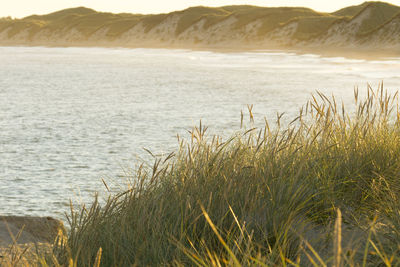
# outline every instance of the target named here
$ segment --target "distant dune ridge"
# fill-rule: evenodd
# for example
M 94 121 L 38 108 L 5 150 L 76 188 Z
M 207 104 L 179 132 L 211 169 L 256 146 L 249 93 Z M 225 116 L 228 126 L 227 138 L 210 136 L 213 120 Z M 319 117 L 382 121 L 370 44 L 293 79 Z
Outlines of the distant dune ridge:
M 151 15 L 102 13 L 83 7 L 67 9 L 45 15 L 33 15 L 20 19 L 0 18 L 0 45 L 35 45 L 58 46 L 110 46 L 133 47 L 153 47 L 223 49 L 306 49 L 315 50 L 326 49 L 378 51 L 388 51 L 400 54 L 400 7 L 382 2 L 366 2 L 360 5 L 347 7 L 332 13 L 321 13 L 308 8 L 296 7 L 283 7 L 273 8 L 244 5 L 214 8 L 198 6 L 166 14 Z

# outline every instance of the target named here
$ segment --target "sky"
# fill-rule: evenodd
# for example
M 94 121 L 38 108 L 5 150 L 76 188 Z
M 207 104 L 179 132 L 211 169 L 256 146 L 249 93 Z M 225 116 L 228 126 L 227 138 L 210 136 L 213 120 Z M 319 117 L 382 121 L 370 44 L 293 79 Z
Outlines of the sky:
M 100 11 L 118 13 L 126 12 L 127 13 L 140 13 L 144 14 L 167 13 L 172 11 L 181 10 L 191 6 L 215 6 L 246 4 L 261 6 L 302 6 L 311 8 L 317 11 L 326 12 L 331 12 L 347 6 L 360 4 L 364 2 L 363 0 L 110 0 L 21 0 L 0 0 L 0 17 L 10 16 L 15 18 L 19 18 L 34 14 L 45 14 L 67 8 L 83 6 Z M 387 2 L 400 6 L 400 0 L 388 0 Z

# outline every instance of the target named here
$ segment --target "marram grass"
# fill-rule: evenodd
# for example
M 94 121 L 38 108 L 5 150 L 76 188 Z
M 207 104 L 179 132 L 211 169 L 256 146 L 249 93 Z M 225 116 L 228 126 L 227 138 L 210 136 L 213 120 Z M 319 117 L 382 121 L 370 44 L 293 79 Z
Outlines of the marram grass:
M 68 241 L 55 245 L 50 265 L 91 266 L 321 266 L 400 266 L 400 204 L 398 198 L 400 190 L 400 114 L 398 108 L 398 94 L 390 95 L 382 88 L 375 91 L 369 88 L 366 99 L 360 99 L 355 90 L 355 110 L 348 111 L 333 98 L 317 93 L 304 107 L 297 118 L 285 126 L 278 121 L 272 128 L 266 123 L 263 129 L 246 129 L 223 142 L 220 138 L 207 136 L 207 129 L 201 125 L 193 130 L 189 141 L 180 141 L 180 149 L 174 154 L 156 160 L 152 169 L 139 166 L 126 191 L 111 196 L 103 206 L 96 199 L 90 207 L 71 210 L 68 218 L 70 225 Z
M 246 129 L 223 142 L 219 137 L 208 137 L 204 126 L 195 127 L 188 142 L 181 141 L 180 150 L 164 159 L 157 159 L 152 169 L 138 168 L 128 190 L 113 196 L 102 207 L 96 200 L 90 208 L 71 212 L 69 218 L 71 229 L 67 243 L 55 249 L 60 263 L 71 258 L 80 266 L 92 266 L 98 258 L 99 248 L 102 252 L 100 264 L 104 266 L 156 266 L 161 265 L 196 266 L 286 266 L 388 266 L 400 264 L 400 205 L 397 198 L 400 190 L 400 114 L 398 110 L 397 94 L 390 97 L 382 88 L 376 91 L 369 89 L 366 99 L 360 100 L 355 90 L 356 110 L 349 113 L 332 98 L 317 93 L 293 121 L 285 127 L 281 127 L 279 122 L 271 129 L 267 123 L 263 129 Z

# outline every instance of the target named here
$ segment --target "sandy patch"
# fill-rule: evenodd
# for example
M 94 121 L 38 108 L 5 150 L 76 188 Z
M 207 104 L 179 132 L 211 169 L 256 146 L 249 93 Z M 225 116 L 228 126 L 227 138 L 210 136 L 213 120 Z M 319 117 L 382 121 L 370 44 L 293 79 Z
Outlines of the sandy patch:
M 65 234 L 65 229 L 62 222 L 58 220 L 54 219 L 50 217 L 40 217 L 18 216 L 0 216 L 0 246 L 7 246 L 14 243 L 16 244 L 37 243 L 53 243 L 58 234 Z

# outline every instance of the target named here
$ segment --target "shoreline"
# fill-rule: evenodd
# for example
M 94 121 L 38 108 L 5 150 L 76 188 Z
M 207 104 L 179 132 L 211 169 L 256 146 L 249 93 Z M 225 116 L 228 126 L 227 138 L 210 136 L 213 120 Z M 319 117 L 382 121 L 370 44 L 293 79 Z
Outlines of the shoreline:
M 131 49 L 154 49 L 177 50 L 202 51 L 221 53 L 269 53 L 293 53 L 297 55 L 302 55 L 311 54 L 323 57 L 341 57 L 349 59 L 357 59 L 372 60 L 383 59 L 400 58 L 400 51 L 395 51 L 392 49 L 383 49 L 379 50 L 366 47 L 352 48 L 337 48 L 327 47 L 323 48 L 307 47 L 285 47 L 273 46 L 269 47 L 263 46 L 220 46 L 203 46 L 175 45 L 129 45 L 95 44 L 88 43 L 88 44 L 79 43 L 73 44 L 36 43 L 32 44 L 26 43 L 4 43 L 0 42 L 0 47 L 35 47 L 58 48 L 86 48 Z

